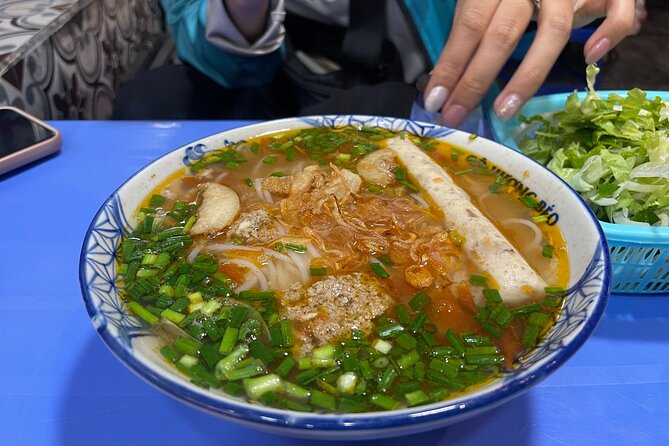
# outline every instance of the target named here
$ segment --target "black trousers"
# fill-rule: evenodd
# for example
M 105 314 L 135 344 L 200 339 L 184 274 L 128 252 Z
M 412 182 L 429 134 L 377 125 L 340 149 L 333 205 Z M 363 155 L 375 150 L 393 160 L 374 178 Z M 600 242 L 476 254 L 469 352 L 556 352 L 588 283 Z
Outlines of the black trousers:
M 206 120 L 210 119 L 263 120 L 301 115 L 342 114 L 359 114 L 409 118 L 412 103 L 418 97 L 415 87 L 396 80 L 367 85 L 358 85 L 309 104 L 299 100 L 303 93 L 279 73 L 274 83 L 266 86 L 234 89 L 226 89 L 189 65 L 166 65 L 141 74 L 131 81 L 121 84 L 114 105 L 112 119 L 127 120 Z

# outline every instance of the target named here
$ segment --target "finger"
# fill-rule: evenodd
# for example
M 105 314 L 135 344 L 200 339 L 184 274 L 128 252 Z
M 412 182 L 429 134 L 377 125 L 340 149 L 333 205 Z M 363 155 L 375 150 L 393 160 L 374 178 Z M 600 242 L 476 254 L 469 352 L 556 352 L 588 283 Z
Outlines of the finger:
M 449 93 L 454 87 L 477 48 L 500 0 L 473 0 L 459 3 L 454 18 L 452 29 L 446 44 L 434 69 L 426 89 L 425 102 L 425 109 L 433 113 L 439 111 L 445 102 Z
M 572 0 L 553 0 L 542 2 L 537 24 L 537 34 L 525 57 L 508 83 L 495 100 L 494 109 L 499 118 L 505 120 L 515 115 L 526 100 L 533 96 L 543 82 L 568 41 L 571 33 L 573 20 L 573 11 Z
M 442 112 L 442 116 L 445 124 L 451 127 L 458 127 L 465 121 L 470 111 L 477 106 L 486 92 L 490 87 L 516 46 L 531 19 L 534 9 L 530 1 L 524 0 L 504 0 L 499 6 L 494 15 L 478 49 L 455 87 Z
M 600 59 L 621 41 L 625 37 L 631 33 L 634 24 L 635 4 L 634 0 L 608 0 L 606 8 L 606 18 L 588 40 L 584 47 L 584 52 L 586 63 L 594 63 Z

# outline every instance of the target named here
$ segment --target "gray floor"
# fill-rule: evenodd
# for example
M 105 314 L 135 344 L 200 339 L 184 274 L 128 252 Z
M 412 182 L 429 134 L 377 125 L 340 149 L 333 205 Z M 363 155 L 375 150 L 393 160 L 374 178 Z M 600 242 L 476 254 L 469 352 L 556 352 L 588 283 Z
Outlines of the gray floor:
M 599 89 L 629 89 L 637 87 L 647 90 L 669 90 L 669 0 L 647 0 L 648 18 L 638 35 L 627 37 L 610 55 L 604 64 Z

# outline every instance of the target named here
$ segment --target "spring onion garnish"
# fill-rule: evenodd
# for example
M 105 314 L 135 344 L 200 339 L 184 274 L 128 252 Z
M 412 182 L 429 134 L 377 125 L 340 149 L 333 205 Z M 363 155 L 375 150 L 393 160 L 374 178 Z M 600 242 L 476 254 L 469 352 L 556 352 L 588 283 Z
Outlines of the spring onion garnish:
M 327 273 L 327 269 L 323 267 L 310 267 L 309 270 L 311 276 L 325 276 Z
M 390 274 L 385 270 L 381 264 L 376 262 L 372 262 L 371 264 L 370 262 L 370 267 L 377 276 L 381 278 L 386 278 L 390 277 Z
M 431 300 L 429 295 L 422 290 L 417 292 L 414 296 L 409 302 L 411 308 L 416 311 L 422 310 L 425 306 L 429 304 Z
M 152 207 L 156 208 L 161 206 L 165 203 L 166 199 L 166 198 L 158 194 L 153 194 L 149 201 L 149 205 Z
M 276 163 L 277 160 L 278 159 L 274 156 L 269 155 L 264 158 L 263 158 L 262 162 L 265 164 L 272 165 Z
M 487 278 L 485 276 L 479 275 L 471 275 L 469 279 L 470 284 L 474 285 L 475 286 L 486 286 L 487 282 Z
M 298 253 L 304 253 L 308 252 L 306 246 L 297 245 L 289 243 L 278 243 L 273 246 L 273 247 L 275 251 L 282 252 L 288 250 L 288 251 L 292 251 Z
M 549 258 L 552 258 L 554 253 L 554 246 L 550 245 L 544 245 L 542 249 L 542 256 Z
M 532 209 L 534 209 L 538 206 L 539 202 L 535 199 L 527 195 L 520 198 L 519 197 L 519 201 L 520 201 L 528 207 Z

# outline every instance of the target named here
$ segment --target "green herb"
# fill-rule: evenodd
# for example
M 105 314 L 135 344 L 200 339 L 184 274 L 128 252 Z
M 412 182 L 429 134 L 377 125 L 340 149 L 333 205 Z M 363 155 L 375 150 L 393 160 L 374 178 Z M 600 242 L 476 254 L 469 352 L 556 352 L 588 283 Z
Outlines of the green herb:
M 600 69 L 593 65 L 586 67 L 587 93 L 582 100 L 576 91 L 568 97 L 563 108 L 548 118 L 539 115 L 523 120 L 532 131 L 519 144 L 521 151 L 549 168 L 579 192 L 594 209 L 599 219 L 609 222 L 626 224 L 630 221 L 657 224 L 662 221 L 661 215 L 669 204 L 669 181 L 666 136 L 669 129 L 669 103 L 659 97 L 652 97 L 638 88 L 630 89 L 625 96 L 614 93 L 603 99 L 594 90 L 594 80 Z M 663 227 L 668 224 L 665 217 Z
M 149 205 L 155 208 L 162 206 L 165 202 L 166 198 L 158 194 L 153 194 L 149 201 Z
M 554 246 L 552 245 L 544 245 L 542 249 L 542 256 L 549 258 L 552 258 L 554 253 Z
M 371 268 L 376 275 L 381 278 L 387 278 L 390 276 L 389 274 L 383 267 L 380 263 L 373 262 L 369 264 Z
M 486 286 L 487 282 L 487 278 L 485 276 L 479 275 L 471 275 L 469 279 L 470 284 L 474 285 L 475 286 Z
M 309 270 L 311 276 L 325 276 L 327 273 L 327 269 L 323 267 L 310 267 Z

